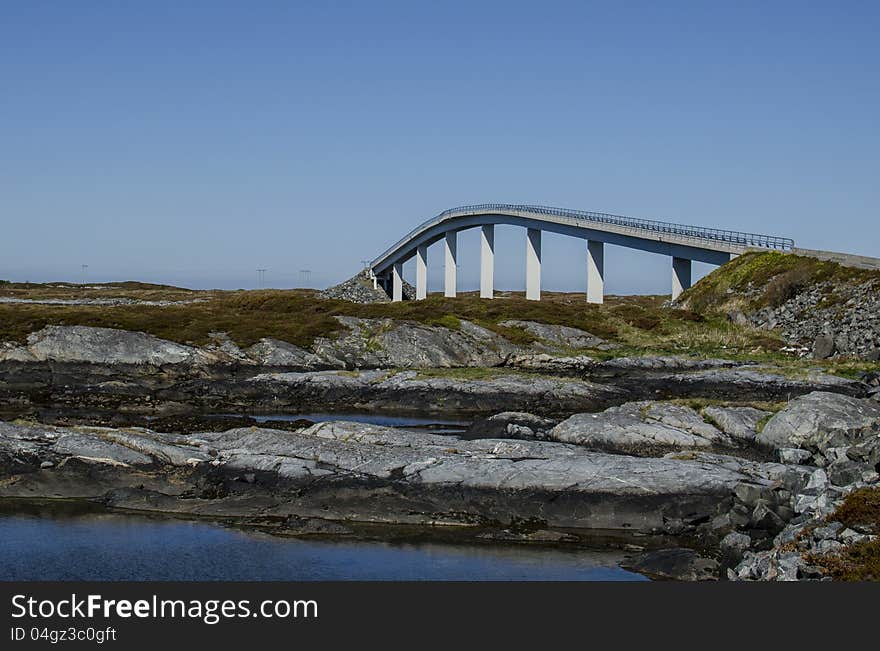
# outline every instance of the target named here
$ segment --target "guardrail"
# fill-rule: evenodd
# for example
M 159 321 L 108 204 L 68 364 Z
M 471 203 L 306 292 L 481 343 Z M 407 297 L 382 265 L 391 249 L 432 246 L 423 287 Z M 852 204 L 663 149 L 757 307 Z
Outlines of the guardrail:
M 513 212 L 540 214 L 572 220 L 578 225 L 605 224 L 630 229 L 634 231 L 655 234 L 663 233 L 710 242 L 718 242 L 745 247 L 752 247 L 788 251 L 794 249 L 794 239 L 746 232 L 701 227 L 654 220 L 635 218 L 605 213 L 566 209 L 535 205 L 490 203 L 456 207 L 445 211 L 419 225 L 373 262 L 376 262 L 429 225 L 441 222 L 447 217 L 472 213 L 501 214 Z

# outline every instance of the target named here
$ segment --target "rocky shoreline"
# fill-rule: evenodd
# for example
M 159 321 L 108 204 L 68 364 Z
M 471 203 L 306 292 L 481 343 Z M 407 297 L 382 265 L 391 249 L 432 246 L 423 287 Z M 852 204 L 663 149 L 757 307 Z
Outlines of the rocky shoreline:
M 745 362 L 668 357 L 619 357 L 602 360 L 582 354 L 565 354 L 567 344 L 589 340 L 600 346 L 602 341 L 583 331 L 559 326 L 541 326 L 545 338 L 529 346 L 517 346 L 484 328 L 462 321 L 460 330 L 401 322 L 340 317 L 350 333 L 331 341 L 318 339 L 310 351 L 276 340 L 263 340 L 244 351 L 219 333 L 211 345 L 200 347 L 178 344 L 141 333 L 80 326 L 49 326 L 29 337 L 27 345 L 0 344 L 0 407 L 56 406 L 69 409 L 98 408 L 147 413 L 171 413 L 198 410 L 248 413 L 297 409 L 450 412 L 485 415 L 506 410 L 530 411 L 552 415 L 595 410 L 639 399 L 701 398 L 727 400 L 784 400 L 820 389 L 859 397 L 871 389 L 860 382 L 812 371 L 791 377 L 775 367 Z
M 584 544 L 599 537 L 615 545 L 648 550 L 630 561 L 642 573 L 666 578 L 754 580 L 824 578 L 815 558 L 873 539 L 875 532 L 829 521 L 848 494 L 878 485 L 880 458 L 880 395 L 873 384 L 810 371 L 793 374 L 779 367 L 722 359 L 592 356 L 571 343 L 600 347 L 604 342 L 578 329 L 525 322 L 509 325 L 541 333 L 532 345 L 515 345 L 495 333 L 463 321 L 460 329 L 344 317 L 348 333 L 332 341 L 319 340 L 308 350 L 266 339 L 243 351 L 219 333 L 208 347 L 187 346 L 142 334 L 102 328 L 50 326 L 32 335 L 26 344 L 3 344 L 0 352 L 0 450 L 0 500 L 77 499 L 117 509 L 232 520 L 244 524 L 267 524 L 290 535 L 336 535 L 367 526 L 414 527 L 424 531 L 460 531 L 486 539 L 545 544 Z M 343 421 L 256 423 L 247 412 L 302 412 L 312 409 L 457 414 L 474 421 L 467 432 L 451 435 Z M 115 421 L 87 417 L 90 409 L 115 414 Z M 234 413 L 207 424 L 202 412 Z

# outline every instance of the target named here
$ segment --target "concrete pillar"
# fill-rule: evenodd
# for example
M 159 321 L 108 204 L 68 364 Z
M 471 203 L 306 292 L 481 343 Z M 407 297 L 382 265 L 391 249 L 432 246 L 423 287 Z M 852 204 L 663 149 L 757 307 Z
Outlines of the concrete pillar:
M 683 291 L 691 287 L 692 262 L 688 259 L 676 257 L 672 257 L 672 300 L 677 299 Z
M 529 300 L 540 300 L 541 288 L 541 230 L 528 228 L 527 233 L 526 260 L 526 298 Z
M 419 245 L 416 251 L 416 300 L 421 300 L 426 298 L 427 294 L 427 245 Z
M 587 241 L 587 303 L 602 304 L 604 299 L 604 243 L 599 241 L 593 241 Z
M 392 302 L 399 302 L 403 300 L 403 262 L 395 262 L 392 266 Z
M 480 295 L 481 298 L 493 298 L 494 292 L 494 224 L 489 224 L 481 226 L 481 241 L 480 270 L 481 274 Z
M 445 234 L 445 274 L 444 295 L 447 297 L 456 297 L 457 248 L 457 232 L 450 231 Z

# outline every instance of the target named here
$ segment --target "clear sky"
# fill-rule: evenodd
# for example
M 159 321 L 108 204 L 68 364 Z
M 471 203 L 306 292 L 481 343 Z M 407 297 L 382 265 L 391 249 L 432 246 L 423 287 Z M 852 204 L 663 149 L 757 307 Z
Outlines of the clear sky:
M 502 1 L 221 2 L 0 0 L 0 278 L 37 281 L 138 279 L 200 287 L 253 287 L 257 268 L 266 268 L 267 285 L 283 287 L 305 284 L 301 269 L 311 269 L 310 285 L 323 286 L 344 279 L 416 224 L 450 206 L 482 202 L 537 203 L 795 237 L 800 246 L 880 256 L 880 5 L 876 2 L 532 2 Z M 610 292 L 669 292 L 669 259 L 608 246 L 605 289 Z M 551 289 L 584 290 L 584 243 L 560 236 L 544 235 L 544 286 Z M 511 227 L 497 228 L 497 284 L 505 289 L 524 287 L 524 232 Z M 460 236 L 461 284 L 477 287 L 478 238 L 473 230 Z M 440 289 L 440 248 L 429 251 L 430 290 Z

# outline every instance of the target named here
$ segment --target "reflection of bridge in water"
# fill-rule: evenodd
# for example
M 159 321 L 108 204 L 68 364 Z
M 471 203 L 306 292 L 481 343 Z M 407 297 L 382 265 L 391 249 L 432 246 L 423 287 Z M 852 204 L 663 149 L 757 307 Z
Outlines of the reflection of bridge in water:
M 676 298 L 691 285 L 691 268 L 693 260 L 719 265 L 752 248 L 788 251 L 793 249 L 794 241 L 788 238 L 692 226 L 606 214 L 527 205 L 481 204 L 450 209 L 421 224 L 371 262 L 370 267 L 375 282 L 382 285 L 395 301 L 402 300 L 402 265 L 412 257 L 416 257 L 416 299 L 424 299 L 427 293 L 427 248 L 442 239 L 445 243 L 445 297 L 456 296 L 457 236 L 458 231 L 481 227 L 480 297 L 492 299 L 494 290 L 494 228 L 496 224 L 520 226 L 526 229 L 526 298 L 539 301 L 541 289 L 541 233 L 547 231 L 584 239 L 587 243 L 587 301 L 601 304 L 604 292 L 604 245 L 610 244 L 667 255 L 672 258 L 672 297 Z

